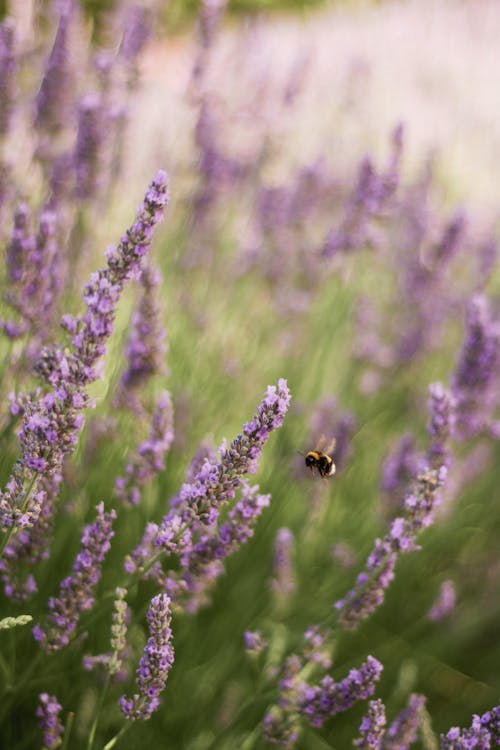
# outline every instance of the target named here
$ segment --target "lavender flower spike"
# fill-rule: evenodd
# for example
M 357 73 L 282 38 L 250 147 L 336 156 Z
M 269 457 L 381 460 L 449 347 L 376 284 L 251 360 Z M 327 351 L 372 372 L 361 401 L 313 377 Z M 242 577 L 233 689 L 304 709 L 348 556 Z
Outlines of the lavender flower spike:
M 44 750 L 56 750 L 62 743 L 63 726 L 59 718 L 59 714 L 62 708 L 55 697 L 45 693 L 39 695 L 40 706 L 37 709 L 36 714 L 39 719 L 39 724 L 43 732 Z
M 428 460 L 431 468 L 436 469 L 442 466 L 449 467 L 451 459 L 448 444 L 453 431 L 455 412 L 454 414 L 455 403 L 453 398 L 449 392 L 445 390 L 440 383 L 436 383 L 429 386 L 429 399 L 428 406 L 430 415 L 430 419 L 428 425 L 428 431 L 431 441 L 428 451 Z
M 45 495 L 41 488 L 45 479 L 60 476 L 64 457 L 72 452 L 84 420 L 81 411 L 90 403 L 86 387 L 98 377 L 97 365 L 105 352 L 105 344 L 112 331 L 116 307 L 126 281 L 140 273 L 143 257 L 149 249 L 154 228 L 163 219 L 163 209 L 169 199 L 166 173 L 160 171 L 148 190 L 135 222 L 122 238 L 118 246 L 109 249 L 107 267 L 92 275 L 91 281 L 85 288 L 84 298 L 87 305 L 87 313 L 79 318 L 64 316 L 61 323 L 72 336 L 73 350 L 60 347 L 44 347 L 35 366 L 36 372 L 53 387 L 49 393 L 25 403 L 22 426 L 19 432 L 21 459 L 17 463 L 4 491 L 0 492 L 0 524 L 7 528 L 9 537 L 13 528 L 28 527 L 35 524 L 40 514 Z M 31 493 L 25 489 L 31 486 Z
M 76 628 L 81 613 L 92 608 L 94 601 L 94 590 L 101 577 L 101 566 L 110 547 L 110 542 L 114 534 L 112 530 L 112 522 L 116 517 L 116 513 L 113 509 L 108 513 L 104 513 L 104 504 L 97 505 L 97 520 L 92 524 L 85 526 L 81 540 L 81 549 L 76 558 L 72 574 L 61 582 L 59 597 L 51 597 L 49 601 L 50 613 L 45 631 L 39 624 L 33 628 L 33 635 L 47 653 L 54 653 L 67 645 Z
M 354 747 L 360 750 L 382 750 L 383 746 L 383 739 L 385 731 L 386 719 L 384 703 L 379 699 L 369 702 L 367 715 L 363 717 L 360 727 L 360 733 L 361 737 L 353 742 Z
M 170 552 L 179 553 L 180 549 L 177 543 L 181 528 L 187 530 L 190 524 L 200 522 L 205 525 L 212 526 L 217 522 L 219 508 L 234 496 L 244 474 L 255 473 L 258 458 L 271 432 L 281 426 L 289 406 L 291 396 L 285 379 L 280 379 L 277 386 L 269 386 L 265 397 L 252 421 L 244 425 L 243 432 L 234 439 L 228 448 L 222 447 L 219 452 L 221 457 L 218 463 L 205 462 L 193 481 L 183 485 L 180 492 L 176 509 L 165 517 L 162 522 L 156 544 Z
M 349 710 L 357 701 L 366 699 L 372 695 L 375 689 L 375 684 L 380 678 L 383 667 L 378 660 L 369 655 L 359 669 L 352 669 L 346 678 L 337 683 L 329 674 L 322 679 L 320 684 L 316 686 L 310 686 L 305 682 L 302 687 L 298 702 L 299 711 L 313 727 L 321 727 L 327 719 L 335 714 Z
M 122 695 L 119 702 L 122 711 L 129 720 L 147 720 L 160 704 L 159 696 L 165 686 L 166 681 L 174 660 L 174 650 L 171 643 L 172 633 L 170 626 L 171 617 L 169 597 L 165 594 L 160 594 L 152 598 L 147 617 L 149 625 L 150 635 L 137 671 L 137 684 L 139 688 L 139 694 L 135 694 L 131 700 Z

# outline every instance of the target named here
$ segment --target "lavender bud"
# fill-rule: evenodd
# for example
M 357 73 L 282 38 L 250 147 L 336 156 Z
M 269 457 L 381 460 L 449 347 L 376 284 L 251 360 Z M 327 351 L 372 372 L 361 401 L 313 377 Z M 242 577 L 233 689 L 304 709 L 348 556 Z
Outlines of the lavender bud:
M 129 699 L 122 695 L 119 702 L 120 707 L 127 719 L 134 720 L 147 720 L 158 707 L 160 702 L 159 697 L 165 686 L 166 681 L 174 660 L 174 650 L 171 643 L 172 637 L 172 632 L 170 628 L 171 615 L 170 610 L 170 598 L 165 594 L 160 594 L 152 598 L 147 617 L 149 625 L 150 636 L 144 650 L 137 672 L 137 684 L 140 692 Z
M 11 629 L 18 626 L 22 626 L 30 623 L 34 618 L 30 615 L 20 615 L 16 617 L 6 617 L 0 620 L 0 630 Z
M 47 693 L 43 693 L 39 695 L 40 706 L 37 709 L 36 714 L 39 719 L 39 725 L 43 732 L 44 750 L 55 750 L 62 744 L 63 726 L 59 718 L 59 714 L 62 708 L 55 696 L 52 696 Z

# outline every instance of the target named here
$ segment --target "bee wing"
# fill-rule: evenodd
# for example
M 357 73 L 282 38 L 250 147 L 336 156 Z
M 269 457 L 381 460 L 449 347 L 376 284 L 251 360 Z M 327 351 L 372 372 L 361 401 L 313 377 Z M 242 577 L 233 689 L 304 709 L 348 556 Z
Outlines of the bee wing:
M 323 433 L 318 440 L 315 447 L 315 451 L 322 452 L 324 452 L 324 447 L 327 443 L 327 439 L 325 435 Z
M 323 449 L 324 453 L 325 453 L 330 456 L 335 449 L 336 443 L 336 439 L 334 436 L 329 442 Z

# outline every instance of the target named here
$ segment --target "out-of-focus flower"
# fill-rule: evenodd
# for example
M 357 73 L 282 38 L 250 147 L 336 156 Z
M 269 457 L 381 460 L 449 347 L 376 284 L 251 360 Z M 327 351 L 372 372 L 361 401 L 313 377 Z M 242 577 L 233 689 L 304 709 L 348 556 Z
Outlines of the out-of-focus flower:
M 456 596 L 455 591 L 455 587 L 453 581 L 449 580 L 443 582 L 440 588 L 438 596 L 431 609 L 428 614 L 429 620 L 438 621 L 450 615 L 454 609 Z
M 5 137 L 8 133 L 10 129 L 14 107 L 15 89 L 16 60 L 14 47 L 15 45 L 15 29 L 13 20 L 10 18 L 4 18 L 0 25 L 0 137 Z
M 394 720 L 388 728 L 384 739 L 383 746 L 384 750 L 406 750 L 417 740 L 417 732 L 420 724 L 422 712 L 425 705 L 425 697 L 421 695 L 413 694 L 409 697 L 407 706 Z
M 282 528 L 277 530 L 274 546 L 274 558 L 273 571 L 274 575 L 271 581 L 271 588 L 277 594 L 285 597 L 295 590 L 295 583 L 292 557 L 294 545 L 294 540 L 293 533 L 287 528 Z

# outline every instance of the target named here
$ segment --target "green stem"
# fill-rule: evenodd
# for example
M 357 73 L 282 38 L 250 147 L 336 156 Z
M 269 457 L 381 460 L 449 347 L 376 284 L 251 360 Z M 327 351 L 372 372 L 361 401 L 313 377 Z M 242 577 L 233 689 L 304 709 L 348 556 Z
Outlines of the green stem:
M 124 724 L 119 732 L 104 746 L 103 750 L 110 750 L 114 747 L 117 742 L 125 733 L 130 727 L 132 722 L 128 721 L 128 722 Z
M 65 750 L 68 746 L 69 739 L 71 732 L 75 714 L 71 711 L 68 715 L 64 732 L 63 737 L 63 743 L 60 750 Z
M 105 681 L 99 697 L 98 703 L 97 704 L 94 718 L 89 734 L 87 746 L 87 750 L 92 750 L 95 735 L 98 723 L 99 718 L 101 713 L 104 702 L 105 697 L 109 686 L 110 680 L 110 676 L 109 672 L 107 672 Z

